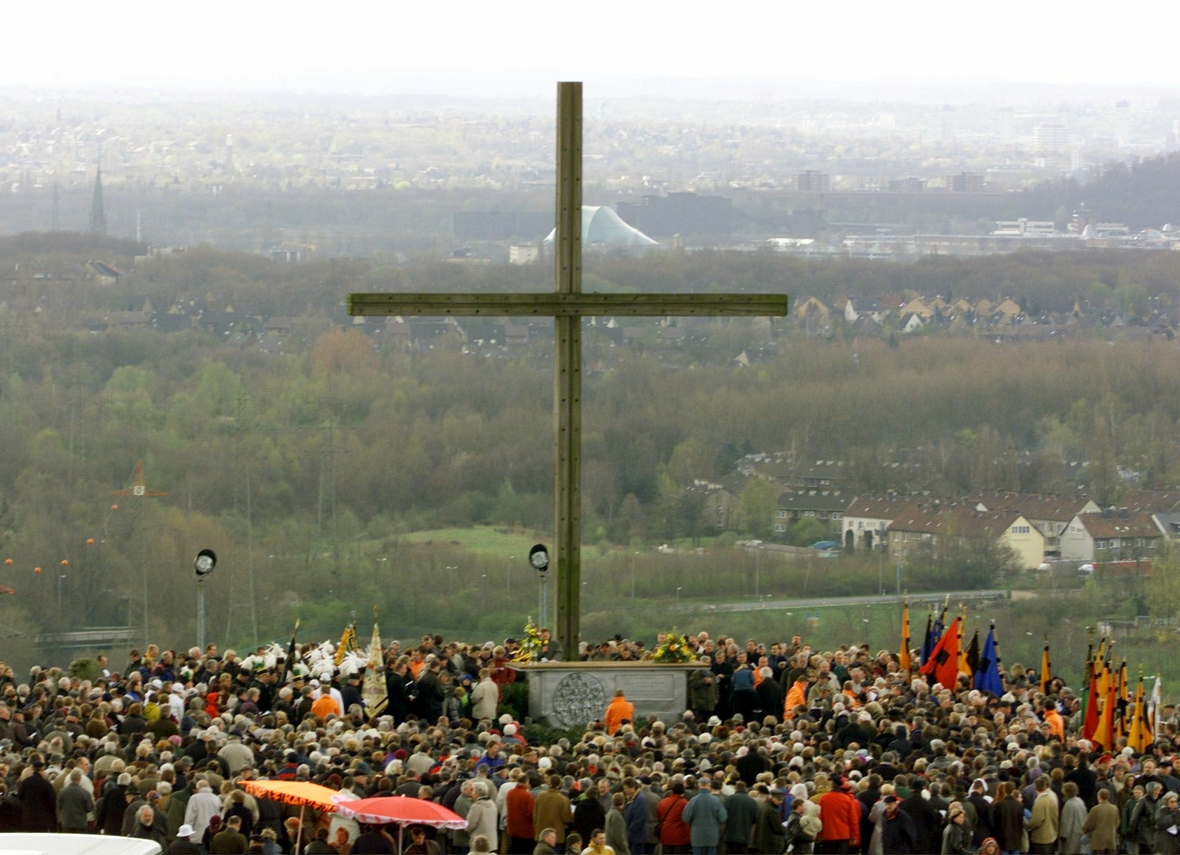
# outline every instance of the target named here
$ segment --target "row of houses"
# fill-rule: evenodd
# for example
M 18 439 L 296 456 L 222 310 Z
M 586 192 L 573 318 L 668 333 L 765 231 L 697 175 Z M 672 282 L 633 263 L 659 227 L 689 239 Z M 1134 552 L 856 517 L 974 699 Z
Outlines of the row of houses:
M 891 496 L 856 496 L 840 516 L 843 545 L 849 550 L 882 550 L 898 562 L 920 551 L 936 551 L 950 539 L 985 538 L 1013 551 L 1024 570 L 1035 570 L 1047 561 L 1097 562 L 1150 560 L 1166 541 L 1180 536 L 1180 493 L 1142 491 L 1130 494 L 1118 508 L 1103 508 L 1091 499 L 1011 493 L 972 497 L 958 501 L 924 500 Z
M 813 331 L 829 330 L 837 318 L 865 333 L 877 331 L 886 326 L 910 334 L 930 327 L 951 332 L 985 329 L 1006 335 L 1030 337 L 1097 325 L 1119 329 L 1140 328 L 1164 335 L 1170 330 L 1175 335 L 1175 326 L 1168 313 L 1157 307 L 1142 316 L 1084 309 L 1078 301 L 1070 311 L 1048 312 L 1035 316 L 1029 315 L 1017 301 L 1009 297 L 993 300 L 986 298 L 973 302 L 964 298 L 948 300 L 940 296 L 904 298 L 899 295 L 887 295 L 877 300 L 837 297 L 828 304 L 815 297 L 809 297 L 792 306 L 792 318 Z
M 786 538 L 794 526 L 807 518 L 818 522 L 849 551 L 881 551 L 900 562 L 920 551 L 936 550 L 947 538 L 986 539 L 1013 549 L 1023 569 L 1034 570 L 1047 561 L 1099 562 L 1150 559 L 1165 541 L 1180 538 L 1180 492 L 1131 489 L 1116 507 L 1103 508 L 1086 494 L 1080 474 L 1075 494 L 1047 495 L 1012 492 L 985 492 L 949 500 L 922 493 L 859 494 L 849 488 L 849 466 L 836 461 L 797 462 L 781 454 L 747 454 L 732 473 L 714 481 L 697 480 L 688 491 L 701 497 L 703 519 L 718 532 L 756 529 L 741 498 L 746 487 L 756 478 L 774 484 L 778 489 L 770 528 L 775 538 Z

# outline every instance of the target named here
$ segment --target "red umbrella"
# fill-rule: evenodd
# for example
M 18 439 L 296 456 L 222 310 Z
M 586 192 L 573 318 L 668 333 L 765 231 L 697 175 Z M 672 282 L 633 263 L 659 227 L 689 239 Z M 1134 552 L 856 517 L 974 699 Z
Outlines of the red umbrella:
M 339 815 L 366 823 L 375 824 L 397 823 L 401 825 L 420 825 L 450 829 L 464 829 L 467 825 L 466 820 L 454 812 L 434 802 L 405 796 L 377 797 L 355 800 L 341 799 L 338 795 L 334 800 Z
M 450 829 L 463 829 L 467 827 L 466 820 L 454 812 L 434 802 L 401 796 L 369 798 L 349 801 L 338 796 L 336 802 L 337 813 L 341 816 L 372 824 L 398 823 L 400 839 L 407 825 L 419 825 Z M 399 838 L 399 851 L 403 848 Z

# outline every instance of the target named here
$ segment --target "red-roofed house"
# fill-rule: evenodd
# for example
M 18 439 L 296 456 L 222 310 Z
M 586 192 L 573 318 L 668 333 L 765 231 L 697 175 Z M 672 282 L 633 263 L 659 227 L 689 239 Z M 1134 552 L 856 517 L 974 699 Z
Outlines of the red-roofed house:
M 888 549 L 892 560 L 900 561 L 919 548 L 929 549 L 937 554 L 942 543 L 948 538 L 964 539 L 985 538 L 1014 551 L 1022 570 L 1036 570 L 1044 560 L 1045 536 L 1021 514 L 1011 511 L 987 511 L 978 507 L 938 507 L 914 508 L 894 519 L 888 530 Z
M 1125 508 L 1076 515 L 1060 538 L 1062 559 L 1092 562 L 1128 560 L 1154 556 L 1163 536 L 1150 513 L 1143 511 L 1129 511 Z

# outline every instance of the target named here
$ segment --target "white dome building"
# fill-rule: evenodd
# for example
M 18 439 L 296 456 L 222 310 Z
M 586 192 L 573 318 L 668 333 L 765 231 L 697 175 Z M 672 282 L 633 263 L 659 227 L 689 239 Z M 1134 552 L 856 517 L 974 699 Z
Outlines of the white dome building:
M 585 249 L 647 248 L 659 245 L 658 241 L 651 238 L 639 230 L 625 223 L 613 209 L 607 206 L 582 206 L 582 244 Z M 545 244 L 552 244 L 555 238 L 555 228 L 545 239 Z

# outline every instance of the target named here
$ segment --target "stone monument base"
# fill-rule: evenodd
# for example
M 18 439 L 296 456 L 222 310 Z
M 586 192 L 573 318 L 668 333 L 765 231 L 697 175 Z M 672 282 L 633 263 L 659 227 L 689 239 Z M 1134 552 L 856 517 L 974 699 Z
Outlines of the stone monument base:
M 687 707 L 687 674 L 704 666 L 699 663 L 669 664 L 646 661 L 604 661 L 600 662 L 554 662 L 513 664 L 514 669 L 527 675 L 529 690 L 529 718 L 534 722 L 560 728 L 566 728 L 601 720 L 617 689 L 622 689 L 628 701 L 634 704 L 637 716 L 671 722 L 678 721 Z

